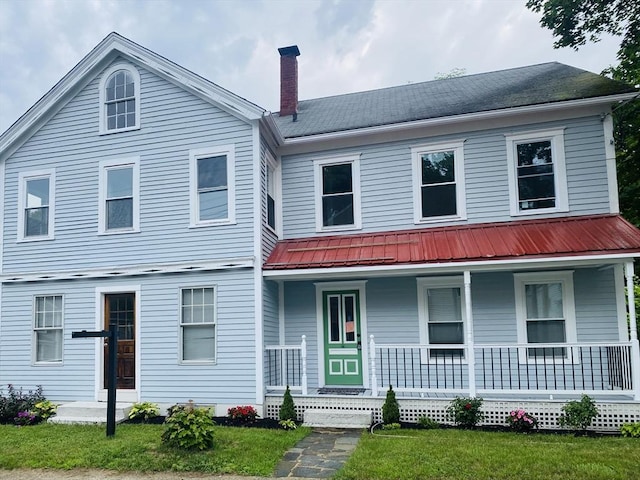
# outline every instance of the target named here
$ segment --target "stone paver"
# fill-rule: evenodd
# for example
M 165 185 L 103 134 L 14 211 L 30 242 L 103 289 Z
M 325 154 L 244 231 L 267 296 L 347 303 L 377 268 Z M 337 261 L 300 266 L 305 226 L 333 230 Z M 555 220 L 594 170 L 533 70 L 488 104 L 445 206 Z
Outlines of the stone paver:
M 355 448 L 362 432 L 361 430 L 330 429 L 314 429 L 311 434 L 299 442 L 294 447 L 287 451 L 278 465 L 275 472 L 275 478 L 331 478 L 345 463 Z

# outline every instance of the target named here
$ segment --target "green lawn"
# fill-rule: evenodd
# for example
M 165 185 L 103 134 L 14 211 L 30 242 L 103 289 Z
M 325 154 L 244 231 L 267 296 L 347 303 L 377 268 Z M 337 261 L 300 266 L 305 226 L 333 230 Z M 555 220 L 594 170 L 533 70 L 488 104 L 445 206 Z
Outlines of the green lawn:
M 447 430 L 402 430 L 390 433 L 393 437 L 364 434 L 351 458 L 335 478 L 342 480 L 436 479 L 501 480 L 505 479 L 530 480 L 595 480 L 626 480 L 640 478 L 640 439 L 613 437 L 590 438 L 566 435 L 533 434 L 527 435 L 503 432 Z
M 0 469 L 29 468 L 45 468 L 62 469 L 85 468 L 108 469 L 123 471 L 189 471 L 264 476 L 271 475 L 285 451 L 310 432 L 308 428 L 301 428 L 291 431 L 250 428 L 216 427 L 214 449 L 206 452 L 186 453 L 165 448 L 159 440 L 164 427 L 157 425 L 118 425 L 115 437 L 105 438 L 105 426 L 92 426 L 43 424 L 29 427 L 18 427 L 0 424 Z

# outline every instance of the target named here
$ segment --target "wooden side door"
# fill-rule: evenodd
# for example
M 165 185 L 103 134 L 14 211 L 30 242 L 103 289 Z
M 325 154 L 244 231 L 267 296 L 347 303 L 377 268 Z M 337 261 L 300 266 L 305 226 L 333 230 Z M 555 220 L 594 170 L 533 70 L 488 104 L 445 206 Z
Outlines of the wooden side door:
M 118 333 L 117 370 L 117 389 L 135 389 L 135 323 L 135 304 L 136 300 L 135 293 L 104 294 L 104 308 L 105 330 L 108 330 L 111 325 L 117 325 Z M 104 349 L 104 388 L 107 389 L 109 345 L 105 340 Z

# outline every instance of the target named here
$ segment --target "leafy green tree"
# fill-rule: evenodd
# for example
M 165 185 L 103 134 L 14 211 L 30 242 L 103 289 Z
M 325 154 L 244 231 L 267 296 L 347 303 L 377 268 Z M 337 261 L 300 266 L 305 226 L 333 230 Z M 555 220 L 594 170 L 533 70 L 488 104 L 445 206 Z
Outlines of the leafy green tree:
M 554 48 L 567 47 L 577 49 L 588 41 L 597 42 L 603 33 L 623 36 L 617 55 L 618 65 L 607 69 L 602 73 L 616 79 L 640 88 L 640 1 L 636 0 L 528 0 L 527 7 L 537 13 L 542 12 L 541 25 L 552 30 L 556 39 Z M 613 110 L 620 206 L 623 216 L 636 225 L 640 227 L 640 99 L 636 99 L 618 106 Z

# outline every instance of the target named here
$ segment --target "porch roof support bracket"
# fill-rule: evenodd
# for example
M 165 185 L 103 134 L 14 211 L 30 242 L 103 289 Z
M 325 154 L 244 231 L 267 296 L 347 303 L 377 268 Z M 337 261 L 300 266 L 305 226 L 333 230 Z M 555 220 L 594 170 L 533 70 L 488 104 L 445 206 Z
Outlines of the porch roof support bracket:
M 470 397 L 476 397 L 475 367 L 475 358 L 474 339 L 473 320 L 471 294 L 471 275 L 469 270 L 465 270 L 463 274 L 465 297 L 465 319 L 467 327 L 467 344 L 469 393 Z
M 634 400 L 640 401 L 640 346 L 637 331 L 637 313 L 635 309 L 635 300 L 633 279 L 634 275 L 634 266 L 633 262 L 626 262 L 625 267 L 625 272 L 627 292 L 628 308 L 630 324 L 631 354 L 632 373 L 633 383 Z

